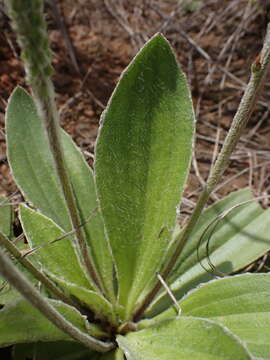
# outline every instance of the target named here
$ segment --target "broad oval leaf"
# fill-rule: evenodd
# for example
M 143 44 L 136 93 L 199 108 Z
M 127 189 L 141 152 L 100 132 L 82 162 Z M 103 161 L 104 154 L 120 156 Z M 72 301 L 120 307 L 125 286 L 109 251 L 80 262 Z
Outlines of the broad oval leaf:
M 52 219 L 65 231 L 70 231 L 71 227 L 66 205 L 57 176 L 53 159 L 43 125 L 37 113 L 35 104 L 31 96 L 24 89 L 17 87 L 10 97 L 7 111 L 6 120 L 8 160 L 11 167 L 13 176 L 18 186 L 28 201 L 33 204 L 45 215 Z M 104 225 L 97 203 L 95 186 L 92 172 L 81 153 L 72 140 L 65 132 L 61 131 L 65 159 L 79 210 L 81 221 L 84 227 L 92 258 L 101 278 L 106 293 L 110 299 L 114 298 L 112 282 L 113 276 L 113 269 L 111 253 L 104 231 Z
M 169 243 L 176 219 L 176 208 L 180 200 L 190 163 L 194 125 L 194 115 L 189 91 L 185 76 L 179 68 L 171 48 L 163 36 L 158 34 L 146 44 L 123 74 L 102 117 L 101 127 L 97 142 L 95 168 L 96 182 L 101 209 L 117 267 L 119 286 L 119 303 L 126 306 L 126 317 L 128 317 L 138 296 L 153 277 L 160 264 Z
M 270 274 L 242 274 L 209 282 L 189 293 L 179 304 L 184 316 L 196 316 L 211 319 L 219 322 L 223 324 L 227 327 L 243 341 L 246 343 L 249 349 L 256 358 L 265 359 L 270 359 L 270 346 L 269 342 L 270 336 L 270 299 L 269 295 L 270 283 Z M 175 314 L 175 310 L 171 308 L 155 319 L 166 318 Z
M 206 252 L 206 245 L 209 234 L 208 232 L 204 237 L 198 252 L 201 264 L 198 262 L 197 251 L 200 239 L 208 225 L 220 214 L 236 205 L 246 201 L 252 199 L 252 194 L 247 188 L 233 193 L 211 206 L 203 212 L 202 216 L 190 237 L 190 241 L 187 245 L 180 257 L 177 266 L 169 279 L 174 294 L 178 300 L 186 293 L 201 283 L 215 278 L 216 274 L 210 266 L 209 261 L 215 266 L 217 273 L 220 272 L 227 274 L 238 271 L 264 254 L 270 247 L 270 237 L 268 234 L 268 229 L 270 225 L 270 209 L 264 210 L 261 208 L 258 202 L 253 201 L 239 207 L 223 218 L 214 230 L 209 245 L 209 260 Z M 147 316 L 153 316 L 165 309 L 172 301 L 164 291 L 155 301 L 147 313 Z
M 192 317 L 182 317 L 168 319 L 157 323 L 153 326 L 144 330 L 128 334 L 127 336 L 118 336 L 117 340 L 120 347 L 124 352 L 127 360 L 217 360 L 231 360 L 232 358 L 236 360 L 253 359 L 241 341 L 226 328 L 214 321 Z

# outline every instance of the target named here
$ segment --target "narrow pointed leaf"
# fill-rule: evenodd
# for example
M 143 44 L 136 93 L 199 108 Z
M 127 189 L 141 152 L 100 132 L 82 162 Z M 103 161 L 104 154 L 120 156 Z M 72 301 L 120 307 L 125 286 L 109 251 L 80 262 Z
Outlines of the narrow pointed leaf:
M 174 55 L 167 41 L 160 35 L 156 35 L 146 44 L 123 74 L 102 117 L 102 124 L 97 143 L 95 169 L 98 194 L 106 228 L 117 266 L 119 283 L 119 300 L 122 305 L 128 301 L 127 313 L 130 311 L 142 290 L 152 278 L 160 263 L 170 240 L 176 217 L 176 207 L 180 200 L 190 163 L 194 118 L 190 95 L 185 77 L 179 68 Z
M 21 88 L 17 88 L 10 97 L 6 119 L 8 158 L 15 181 L 28 201 L 33 204 L 45 215 L 53 220 L 67 232 L 71 229 L 68 213 L 56 172 L 49 144 L 41 121 L 38 116 L 34 102 L 30 95 Z M 91 250 L 95 265 L 101 277 L 109 297 L 113 299 L 112 278 L 113 269 L 111 255 L 104 231 L 103 220 L 97 208 L 95 186 L 92 171 L 88 166 L 79 150 L 68 135 L 63 132 L 62 136 L 65 158 L 80 214 L 86 232 L 88 244 Z
M 209 224 L 220 215 L 220 214 L 241 203 L 249 200 L 253 197 L 252 192 L 247 188 L 232 192 L 232 193 L 210 206 L 205 210 L 203 212 L 192 232 L 189 240 L 184 248 L 170 277 L 170 282 L 176 279 L 188 269 L 197 263 L 197 251 L 201 237 Z M 211 243 L 211 248 L 217 248 L 217 246 L 227 240 L 225 239 L 241 230 L 240 228 L 249 223 L 250 219 L 262 213 L 263 210 L 257 202 L 253 202 L 239 207 L 234 210 L 223 219 L 215 229 Z M 205 243 L 208 237 L 204 235 L 199 253 L 200 256 L 205 255 Z M 219 244 L 216 243 L 217 233 L 222 229 L 222 236 L 225 232 L 228 236 L 223 236 L 223 241 L 219 240 Z M 239 214 L 242 214 L 240 218 L 241 222 L 240 224 L 238 223 L 239 219 L 235 216 Z
M 124 337 L 118 335 L 117 340 L 120 347 L 124 352 L 127 360 L 216 360 L 229 360 L 233 359 L 242 360 L 252 359 L 244 344 L 240 342 L 238 338 L 220 324 L 209 320 L 192 317 L 181 317 L 162 321 L 150 328 L 133 333 L 131 333 Z
M 25 300 L 21 298 L 8 304 L 0 311 L 0 347 L 8 346 L 12 344 L 32 342 L 43 341 L 57 341 L 61 340 L 70 341 L 74 341 L 74 340 L 57 328 Z M 61 314 L 75 326 L 87 334 L 87 332 L 85 325 L 85 319 L 78 311 L 71 307 L 58 301 L 50 300 L 51 304 L 53 304 Z
M 42 123 L 37 114 L 35 105 L 30 95 L 21 88 L 17 87 L 14 91 L 9 100 L 6 117 L 7 149 L 8 160 L 12 171 L 13 176 L 18 186 L 28 201 L 29 201 L 37 207 L 46 215 L 52 219 L 59 225 L 63 227 L 66 231 L 70 230 L 70 224 L 66 205 L 56 173 L 52 156 Z
M 113 265 L 111 252 L 108 241 L 105 235 L 104 223 L 98 206 L 93 174 L 91 169 L 86 162 L 80 151 L 69 136 L 63 131 L 63 137 L 62 137 L 65 154 L 66 159 L 71 181 L 74 189 L 81 217 L 81 221 L 84 225 L 86 236 L 91 253 L 93 259 L 97 270 L 101 277 L 105 289 L 110 299 L 114 299 L 113 278 Z
M 210 259 L 217 271 L 227 274 L 238 271 L 261 256 L 270 249 L 270 236 L 268 236 L 268 229 L 270 225 L 270 209 L 263 210 L 257 202 L 250 202 L 235 209 L 221 221 L 215 230 L 211 238 L 209 245 L 209 259 L 206 252 L 206 245 L 209 235 L 204 236 L 201 246 L 198 253 L 199 254 L 201 263 L 198 262 L 197 251 L 200 239 L 204 231 L 210 222 L 219 214 L 235 205 L 252 198 L 251 193 L 246 189 L 235 192 L 212 206 L 203 213 L 202 218 L 192 234 L 191 233 L 190 241 L 180 258 L 178 265 L 171 277 L 170 281 L 177 279 L 172 283 L 171 288 L 179 300 L 185 293 L 199 284 L 215 278 L 216 274 L 209 265 L 208 261 Z M 150 308 L 147 316 L 152 316 L 168 307 L 171 301 L 165 292 L 152 304 L 151 310 Z
M 261 359 L 270 359 L 270 346 L 269 342 L 270 336 L 270 299 L 269 295 L 270 283 L 270 274 L 244 274 L 212 281 L 191 292 L 179 303 L 184 316 L 195 316 L 209 318 L 219 322 L 223 324 L 227 327 L 243 341 L 246 343 L 250 351 L 257 357 Z M 175 314 L 175 310 L 172 307 L 157 318 L 165 318 Z

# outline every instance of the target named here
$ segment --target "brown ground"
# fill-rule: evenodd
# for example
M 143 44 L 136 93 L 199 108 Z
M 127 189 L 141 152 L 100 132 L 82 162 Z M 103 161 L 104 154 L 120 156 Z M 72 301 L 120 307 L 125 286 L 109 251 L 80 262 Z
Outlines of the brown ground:
M 191 87 L 198 121 L 197 136 L 193 166 L 185 195 L 185 213 L 191 212 L 198 193 L 204 183 L 217 149 L 222 143 L 233 117 L 244 89 L 249 77 L 250 66 L 260 51 L 270 13 L 269 1 L 225 0 L 183 0 L 178 6 L 176 0 L 103 0 L 83 0 L 77 1 L 63 0 L 58 2 L 61 6 L 62 16 L 55 16 L 55 10 L 47 6 L 48 19 L 54 59 L 55 74 L 54 79 L 62 125 L 82 148 L 87 159 L 92 163 L 93 153 L 99 118 L 122 71 L 145 41 L 158 31 L 162 32 L 169 40 L 176 51 L 183 68 L 187 74 Z M 247 128 L 233 155 L 230 166 L 212 199 L 216 199 L 233 190 L 247 186 L 252 187 L 255 195 L 268 195 L 270 188 L 270 127 L 269 116 L 270 84 L 269 79 L 263 93 Z M 25 87 L 24 72 L 18 54 L 19 52 L 7 19 L 4 15 L 0 15 L 0 91 L 0 194 L 11 195 L 17 190 L 9 174 L 5 153 L 4 130 L 4 111 L 8 97 L 14 87 L 19 84 Z M 71 60 L 71 51 L 67 49 L 64 34 L 59 25 L 59 18 L 66 23 L 70 39 L 75 49 L 76 62 Z M 264 199 L 263 206 L 269 206 L 269 199 Z M 21 197 L 16 193 L 11 199 L 17 200 Z

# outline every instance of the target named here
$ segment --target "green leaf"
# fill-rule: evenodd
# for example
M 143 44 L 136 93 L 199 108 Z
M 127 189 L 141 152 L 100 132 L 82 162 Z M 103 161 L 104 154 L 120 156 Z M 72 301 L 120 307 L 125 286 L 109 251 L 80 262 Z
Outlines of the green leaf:
M 252 359 L 248 351 L 238 338 L 220 324 L 210 320 L 203 319 L 192 317 L 181 317 L 164 320 L 147 329 L 132 333 L 129 333 L 126 337 L 118 336 L 117 341 L 120 347 L 124 352 L 127 360 L 216 360 L 232 360 L 232 358 L 236 360 Z
M 4 347 L 12 344 L 43 341 L 71 341 L 73 340 L 66 334 L 57 328 L 49 321 L 37 310 L 32 307 L 26 300 L 19 298 L 19 300 L 8 303 L 0 312 L 0 347 Z M 85 327 L 86 318 L 81 315 L 77 310 L 59 301 L 49 300 L 65 318 L 82 331 L 87 333 L 86 326 Z
M 194 117 L 190 95 L 185 76 L 179 68 L 174 55 L 167 41 L 159 34 L 151 39 L 138 54 L 123 74 L 102 117 L 102 124 L 97 142 L 95 170 L 98 195 L 105 224 L 117 266 L 119 285 L 119 302 L 123 305 L 127 304 L 127 317 L 139 295 L 159 267 L 170 240 L 175 223 L 177 206 L 180 200 L 190 163 L 194 125 Z
M 109 298 L 113 300 L 115 296 L 113 286 L 113 265 L 111 252 L 108 241 L 106 238 L 103 219 L 98 206 L 93 174 L 91 169 L 86 162 L 80 151 L 69 136 L 63 131 L 62 136 L 64 151 L 66 159 L 68 159 L 67 164 L 71 182 L 75 191 L 77 202 L 80 212 L 82 224 L 84 222 L 84 228 L 95 266 L 102 279 L 104 287 Z
M 21 88 L 17 87 L 13 92 L 9 100 L 6 117 L 7 151 L 8 159 L 12 172 L 14 178 L 18 186 L 28 201 L 32 203 L 41 210 L 44 214 L 52 219 L 67 231 L 71 229 L 66 205 L 56 173 L 53 160 L 45 130 L 37 114 L 35 105 L 30 95 Z
M 12 228 L 12 219 L 13 221 L 12 214 L 12 207 L 13 206 L 9 205 L 9 200 L 6 198 L 2 196 L 0 196 L 0 232 L 5 235 L 10 239 L 11 238 L 13 233 Z
M 30 95 L 18 86 L 10 97 L 6 119 L 8 158 L 15 181 L 28 201 L 35 205 L 45 215 L 53 220 L 66 231 L 70 231 L 71 227 L 65 201 L 62 194 L 49 144 L 41 121 L 38 116 L 34 102 Z M 79 150 L 69 136 L 61 131 L 65 158 L 80 214 L 86 232 L 88 244 L 90 248 L 95 265 L 101 277 L 105 290 L 110 298 L 114 297 L 112 284 L 113 272 L 111 253 L 104 232 L 104 224 L 97 205 L 95 186 L 92 172 Z
M 227 327 L 242 340 L 246 343 L 250 351 L 257 357 L 261 359 L 270 359 L 270 346 L 269 342 L 270 336 L 270 299 L 269 295 L 270 283 L 270 274 L 244 274 L 212 281 L 191 292 L 179 303 L 184 316 L 194 316 L 210 318 L 223 324 Z M 166 318 L 175 314 L 175 310 L 172 307 L 156 319 Z
M 251 190 L 247 188 L 233 192 L 227 196 L 210 206 L 205 210 L 203 212 L 190 236 L 190 238 L 183 250 L 170 277 L 170 282 L 174 281 L 188 269 L 195 265 L 198 261 L 197 256 L 197 251 L 200 239 L 206 229 L 211 222 L 224 212 L 241 203 L 249 200 L 253 198 Z M 249 223 L 250 217 L 254 216 L 255 217 L 263 212 L 258 203 L 254 202 L 239 207 L 234 210 L 224 218 L 224 220 L 219 223 L 214 232 L 211 243 L 211 250 L 216 249 L 218 244 L 217 243 L 217 237 L 220 245 L 232 235 L 237 233 L 242 229 L 238 226 L 244 226 Z M 206 244 L 207 236 L 204 236 L 202 244 Z M 215 235 L 219 232 L 222 236 L 222 240 Z M 203 250 L 200 248 L 200 257 Z M 239 225 L 239 217 L 241 221 Z M 203 251 L 203 255 L 205 255 L 205 251 Z M 239 213 L 240 216 L 236 217 Z
M 42 247 L 36 251 L 33 252 L 31 256 L 37 259 L 41 264 L 43 269 L 47 272 L 59 277 L 68 282 L 74 283 L 85 288 L 91 288 L 91 286 L 79 264 L 79 262 L 72 244 L 72 236 L 68 236 L 62 239 L 61 238 L 65 235 L 65 232 L 50 219 L 43 215 L 23 205 L 20 208 L 20 218 L 25 235 L 31 248 Z M 55 243 L 49 244 L 51 242 L 58 239 L 61 239 Z
M 2 306 L 21 297 L 21 295 L 4 279 L 0 276 L 0 308 L 1 310 Z M 28 279 L 30 281 L 35 285 L 36 285 L 38 281 L 33 277 L 31 273 L 22 265 L 15 260 L 16 265 L 19 271 L 25 275 Z
M 7 281 L 0 277 L 0 308 L 1 310 L 2 306 L 11 301 L 18 298 L 19 295 L 17 291 L 10 286 Z
M 72 244 L 72 236 L 63 237 L 66 233 L 50 219 L 39 213 L 25 206 L 20 206 L 20 217 L 24 232 L 31 248 L 35 248 L 42 247 L 34 251 L 30 256 L 40 263 L 42 269 L 56 282 L 64 289 L 77 298 L 84 304 L 88 305 L 88 307 L 100 314 L 100 317 L 105 317 L 111 320 L 114 318 L 111 304 L 101 295 L 91 290 L 91 286 L 79 264 L 79 262 Z M 48 243 L 58 239 L 61 239 L 51 244 Z
M 227 274 L 238 271 L 264 254 L 270 247 L 270 236 L 268 236 L 268 229 L 270 225 L 270 209 L 264 211 L 257 202 L 251 202 L 237 208 L 224 218 L 215 229 L 210 241 L 209 248 L 210 260 L 218 271 Z M 178 279 L 172 283 L 171 287 L 177 299 L 180 299 L 185 293 L 199 284 L 215 278 L 216 274 L 209 266 L 206 251 L 206 242 L 208 238 L 208 233 L 203 239 L 199 252 L 201 263 L 198 263 L 197 250 L 200 239 L 208 225 L 221 213 L 242 202 L 252 198 L 252 194 L 247 188 L 233 193 L 223 199 L 205 210 L 198 224 L 195 228 L 185 249 L 178 262 L 178 265 L 168 282 Z M 163 292 L 152 305 L 147 314 L 149 316 L 153 316 L 168 307 L 171 301 L 167 294 Z

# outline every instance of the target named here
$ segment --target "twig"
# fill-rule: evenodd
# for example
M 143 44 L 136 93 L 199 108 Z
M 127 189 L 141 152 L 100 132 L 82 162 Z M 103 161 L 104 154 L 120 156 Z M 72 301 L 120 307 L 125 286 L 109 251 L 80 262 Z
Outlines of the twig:
M 228 179 L 223 182 L 216 187 L 215 190 L 217 191 L 219 190 L 230 182 L 234 180 L 245 173 L 249 171 L 249 168 L 246 168 L 242 170 Z M 259 168 L 263 166 L 270 165 L 270 161 L 268 161 L 257 165 L 252 168 L 255 169 Z
M 130 26 L 122 15 L 114 9 L 110 1 L 111 0 L 104 0 L 104 3 L 108 11 L 119 24 L 128 34 L 133 42 L 134 42 L 135 46 L 137 49 L 136 50 L 140 49 L 143 45 L 146 39 L 142 39 L 140 35 L 140 33 L 134 31 Z
M 177 310 L 178 314 L 179 317 L 181 313 L 181 309 L 177 301 L 170 288 L 162 277 L 158 272 L 157 275 L 157 276 L 162 285 L 169 296 L 172 300 Z
M 63 36 L 70 58 L 74 68 L 80 76 L 81 72 L 77 59 L 74 47 L 70 39 L 69 33 L 68 33 L 61 7 L 57 4 L 57 0 L 47 0 L 52 10 L 55 20 L 57 23 Z

